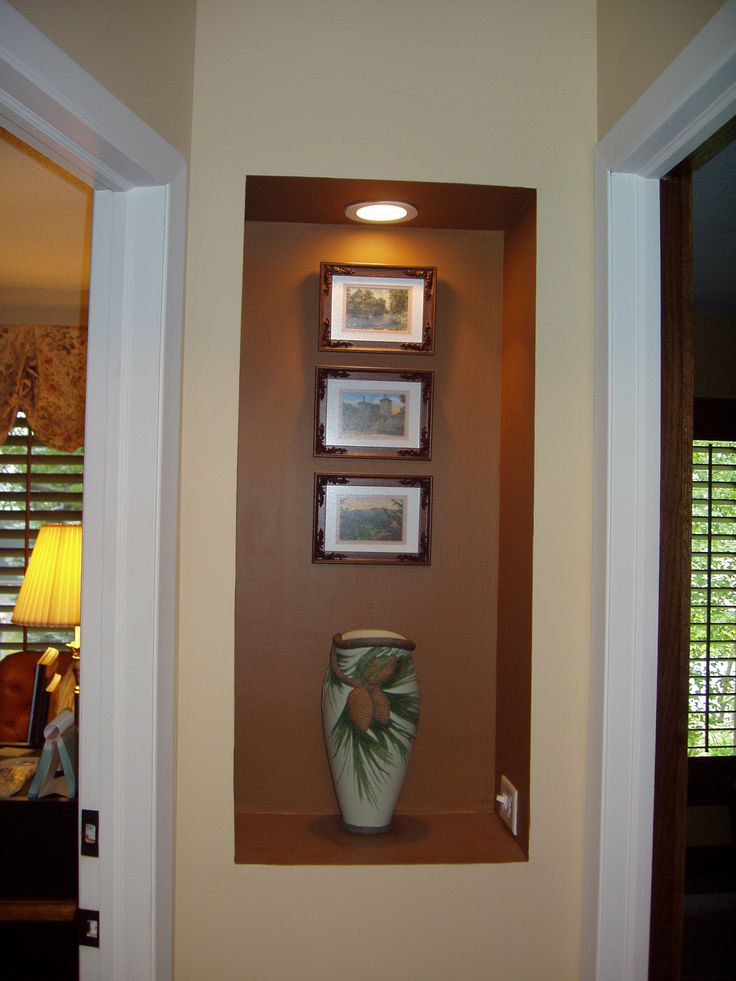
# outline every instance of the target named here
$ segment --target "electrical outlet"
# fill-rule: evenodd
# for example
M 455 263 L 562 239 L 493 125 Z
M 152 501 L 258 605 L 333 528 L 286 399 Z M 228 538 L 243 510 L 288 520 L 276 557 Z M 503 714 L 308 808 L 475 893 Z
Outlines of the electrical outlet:
M 501 819 L 508 827 L 512 834 L 516 836 L 518 832 L 517 816 L 518 814 L 518 791 L 510 781 L 505 776 L 501 776 L 500 785 L 500 791 L 496 798 L 499 805 L 499 815 Z

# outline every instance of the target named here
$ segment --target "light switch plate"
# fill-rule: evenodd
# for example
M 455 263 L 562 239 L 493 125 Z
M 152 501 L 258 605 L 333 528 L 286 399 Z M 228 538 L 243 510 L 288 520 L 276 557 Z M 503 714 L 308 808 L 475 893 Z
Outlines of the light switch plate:
M 506 824 L 513 835 L 516 836 L 518 832 L 518 792 L 514 785 L 502 774 L 500 782 L 500 791 L 496 798 L 499 804 L 499 815 L 502 821 Z

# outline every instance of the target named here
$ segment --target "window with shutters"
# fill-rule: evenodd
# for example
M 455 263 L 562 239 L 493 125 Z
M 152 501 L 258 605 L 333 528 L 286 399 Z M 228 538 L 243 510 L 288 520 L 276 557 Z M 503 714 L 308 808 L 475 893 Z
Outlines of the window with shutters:
M 10 652 L 25 649 L 44 649 L 49 645 L 59 646 L 73 639 L 74 630 L 28 628 L 10 623 L 17 595 L 40 525 L 48 523 L 82 522 L 82 491 L 84 452 L 82 448 L 73 453 L 60 452 L 40 444 L 29 429 L 25 417 L 20 413 L 4 445 L 0 446 L 0 658 Z
M 695 440 L 693 446 L 691 613 L 689 683 L 688 756 L 731 756 L 735 752 L 736 682 L 736 442 Z

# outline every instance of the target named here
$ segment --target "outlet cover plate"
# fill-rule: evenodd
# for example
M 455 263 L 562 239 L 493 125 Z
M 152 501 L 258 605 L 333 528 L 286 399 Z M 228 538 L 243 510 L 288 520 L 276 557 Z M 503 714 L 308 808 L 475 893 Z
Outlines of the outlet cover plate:
M 518 791 L 508 778 L 502 775 L 500 782 L 499 805 L 499 815 L 502 821 L 506 824 L 513 835 L 517 837 L 518 831 Z

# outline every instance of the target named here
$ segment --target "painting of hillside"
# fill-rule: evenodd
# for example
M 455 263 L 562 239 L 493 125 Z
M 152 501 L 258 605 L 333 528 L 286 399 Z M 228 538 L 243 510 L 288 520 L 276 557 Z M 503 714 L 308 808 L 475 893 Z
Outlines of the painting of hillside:
M 339 540 L 345 542 L 383 542 L 402 543 L 406 540 L 404 531 L 406 499 L 392 496 L 383 497 L 375 495 L 363 496 L 341 497 L 339 505 Z

